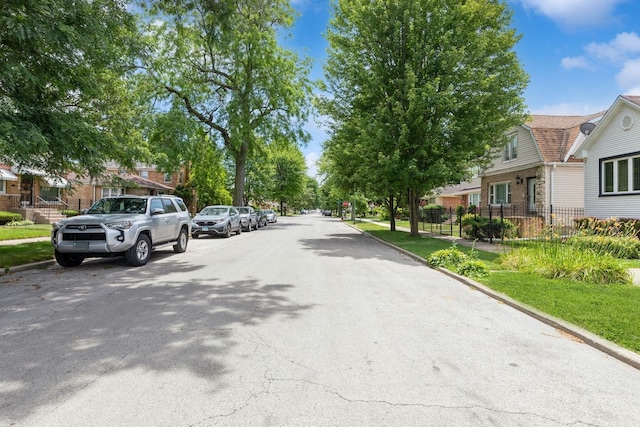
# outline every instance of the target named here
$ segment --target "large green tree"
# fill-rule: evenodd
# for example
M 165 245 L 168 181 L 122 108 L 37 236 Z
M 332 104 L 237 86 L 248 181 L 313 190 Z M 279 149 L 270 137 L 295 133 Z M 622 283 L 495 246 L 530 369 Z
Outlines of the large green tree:
M 133 167 L 136 160 L 144 160 L 147 153 L 140 134 L 136 131 L 139 117 L 128 76 L 132 72 L 138 44 L 136 20 L 127 10 L 125 2 L 116 0 L 4 0 L 0 9 L 0 161 L 19 167 L 42 169 L 54 175 L 60 175 L 70 171 L 96 176 L 104 171 L 105 161 L 114 160 L 126 167 Z
M 332 136 L 325 148 L 336 157 L 331 160 L 343 167 L 343 173 L 364 185 L 365 179 L 379 182 L 374 187 L 380 196 L 406 194 L 410 207 L 411 235 L 418 235 L 418 209 L 420 196 L 426 191 L 457 182 L 466 177 L 471 166 L 488 162 L 493 150 L 504 143 L 504 132 L 525 120 L 525 109 L 522 95 L 527 78 L 513 49 L 519 37 L 511 26 L 511 14 L 505 2 L 493 0 L 335 0 L 328 35 L 330 47 L 325 73 L 331 95 L 323 102 L 324 110 L 333 120 Z
M 304 156 L 297 146 L 289 142 L 277 141 L 269 147 L 269 161 L 272 165 L 273 169 L 271 195 L 271 199 L 279 201 L 281 214 L 285 215 L 285 204 L 300 198 L 305 193 L 307 181 L 307 177 L 306 172 L 307 168 Z
M 295 54 L 278 45 L 279 32 L 287 30 L 293 23 L 294 13 L 287 0 L 156 0 L 150 2 L 147 34 L 155 47 L 145 59 L 146 70 L 169 100 L 180 100 L 186 114 L 195 118 L 208 128 L 213 139 L 223 147 L 235 162 L 233 204 L 244 205 L 244 190 L 247 161 L 260 145 L 282 138 L 299 142 L 305 142 L 309 137 L 303 129 L 307 116 L 312 87 L 308 77 L 310 63 L 299 59 Z

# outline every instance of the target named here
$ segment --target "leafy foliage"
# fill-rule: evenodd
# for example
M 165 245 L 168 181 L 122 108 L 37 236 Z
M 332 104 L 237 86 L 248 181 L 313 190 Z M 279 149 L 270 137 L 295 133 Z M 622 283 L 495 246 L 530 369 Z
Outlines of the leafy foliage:
M 517 232 L 517 229 L 513 223 L 507 219 L 493 218 L 491 219 L 473 214 L 464 214 L 461 219 L 463 235 L 464 237 L 483 241 L 492 238 L 499 238 L 504 237 L 509 238 L 515 236 Z
M 335 185 L 344 190 L 356 186 L 378 197 L 392 200 L 408 193 L 412 235 L 418 235 L 418 199 L 424 192 L 459 181 L 467 175 L 470 166 L 488 162 L 492 149 L 503 146 L 505 131 L 523 122 L 525 117 L 522 95 L 527 79 L 513 51 L 518 38 L 510 27 L 510 14 L 505 3 L 488 0 L 470 2 L 462 0 L 438 0 L 379 2 L 364 0 L 336 0 L 327 36 L 331 48 L 325 69 L 329 96 L 319 102 L 323 112 L 331 118 L 331 138 L 325 145 L 324 169 Z
M 18 213 L 4 211 L 0 211 L 0 224 L 5 224 L 22 220 L 22 215 Z
M 430 266 L 435 267 L 440 267 L 445 268 L 467 277 L 485 277 L 489 275 L 489 270 L 485 263 L 479 260 L 475 259 L 476 253 L 473 251 L 465 253 L 455 248 L 452 248 L 436 251 L 429 256 L 427 260 Z
M 585 251 L 570 245 L 559 243 L 547 243 L 525 248 L 515 249 L 503 255 L 500 262 L 505 266 L 526 273 L 531 273 L 550 279 L 566 278 L 576 281 L 599 284 L 623 284 L 631 282 L 629 273 L 619 261 L 609 254 L 596 253 L 592 251 Z
M 234 162 L 233 204 L 243 205 L 246 198 L 244 191 L 247 161 L 266 144 L 282 139 L 298 143 L 306 141 L 309 135 L 302 129 L 307 117 L 312 85 L 308 78 L 310 62 L 300 60 L 294 53 L 278 46 L 278 35 L 289 28 L 293 21 L 293 10 L 286 0 L 249 0 L 245 1 L 223 0 L 212 2 L 208 0 L 158 0 L 150 2 L 147 33 L 154 48 L 144 60 L 150 86 L 155 86 L 159 98 L 176 106 L 185 114 L 198 121 L 206 130 L 213 142 L 222 147 Z
M 604 235 L 577 235 L 569 238 L 566 243 L 571 246 L 579 250 L 586 251 L 591 251 L 598 254 L 608 254 L 616 258 L 631 259 L 636 259 L 640 258 L 640 241 L 635 237 L 619 237 Z
M 98 177 L 105 169 L 105 161 L 114 160 L 126 167 L 133 167 L 136 161 L 147 159 L 148 152 L 139 132 L 136 131 L 140 115 L 127 77 L 134 69 L 134 59 L 139 49 L 135 17 L 127 12 L 125 3 L 115 0 L 4 0 L 0 9 L 0 161 L 22 168 L 44 169 L 52 175 L 61 175 L 71 171 Z

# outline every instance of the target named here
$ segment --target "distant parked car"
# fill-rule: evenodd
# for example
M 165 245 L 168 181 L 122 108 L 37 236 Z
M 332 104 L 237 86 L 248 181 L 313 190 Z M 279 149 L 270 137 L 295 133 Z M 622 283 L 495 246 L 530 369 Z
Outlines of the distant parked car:
M 270 223 L 276 223 L 277 221 L 277 215 L 274 211 L 270 209 L 265 209 L 267 210 L 263 210 L 267 218 L 267 221 Z
M 259 228 L 266 227 L 268 223 L 267 217 L 265 212 L 264 211 L 259 209 L 255 209 L 255 211 L 257 218 L 257 227 Z
M 332 216 L 332 211 L 330 210 L 325 210 L 322 212 L 323 216 Z
M 257 216 L 253 207 L 249 206 L 242 207 L 236 207 L 240 215 L 242 230 L 250 232 L 251 231 L 257 229 Z
M 192 220 L 192 237 L 197 239 L 199 235 L 220 235 L 226 237 L 230 237 L 232 233 L 240 234 L 242 231 L 239 212 L 234 206 L 217 205 L 215 206 L 208 206 L 202 209 Z

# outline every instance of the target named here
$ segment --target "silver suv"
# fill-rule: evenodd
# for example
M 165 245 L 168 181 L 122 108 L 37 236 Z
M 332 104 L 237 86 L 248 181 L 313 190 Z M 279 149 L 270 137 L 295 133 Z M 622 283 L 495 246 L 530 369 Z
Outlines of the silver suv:
M 64 267 L 74 267 L 80 265 L 85 258 L 94 257 L 124 256 L 129 264 L 135 266 L 145 265 L 149 260 L 151 251 L 162 246 L 173 245 L 174 252 L 179 253 L 186 251 L 188 239 L 191 233 L 190 215 L 182 199 L 174 196 L 120 196 L 102 198 L 81 215 L 65 219 L 54 224 L 51 238 L 55 251 L 56 262 Z

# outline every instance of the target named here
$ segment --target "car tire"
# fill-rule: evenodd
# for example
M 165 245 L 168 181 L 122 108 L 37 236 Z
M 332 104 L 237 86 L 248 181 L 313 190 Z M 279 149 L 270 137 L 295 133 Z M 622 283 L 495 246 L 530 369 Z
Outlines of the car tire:
M 249 221 L 248 227 L 246 231 L 249 232 L 253 231 L 252 230 L 251 224 Z
M 129 249 L 125 253 L 125 258 L 128 263 L 133 266 L 141 266 L 146 264 L 150 258 L 151 252 L 151 241 L 147 235 L 141 234 L 138 238 L 135 244 Z
M 239 224 L 237 229 L 236 231 L 236 235 L 240 235 L 242 232 L 242 228 L 241 224 Z
M 188 242 L 188 235 L 187 231 L 183 227 L 180 231 L 177 241 L 177 242 L 173 247 L 174 252 L 177 253 L 182 253 L 186 251 Z
M 197 239 L 199 235 L 200 234 L 194 233 L 196 234 L 192 234 L 192 238 L 195 239 Z
M 224 234 L 222 235 L 226 238 L 230 238 L 231 236 L 231 224 L 228 224 L 228 225 Z
M 83 262 L 84 258 L 76 255 L 70 254 L 61 253 L 56 250 L 55 253 L 55 258 L 58 264 L 63 267 L 74 267 L 79 266 Z

